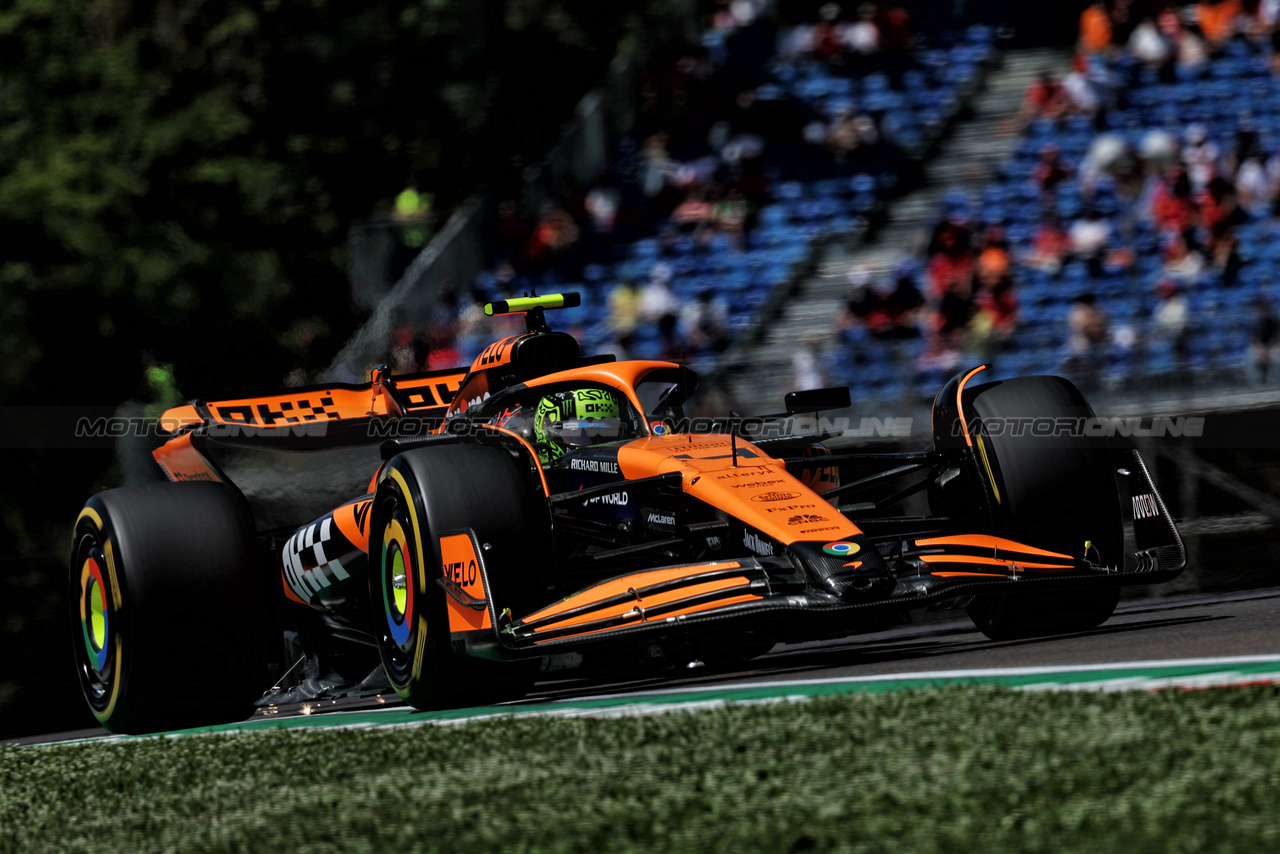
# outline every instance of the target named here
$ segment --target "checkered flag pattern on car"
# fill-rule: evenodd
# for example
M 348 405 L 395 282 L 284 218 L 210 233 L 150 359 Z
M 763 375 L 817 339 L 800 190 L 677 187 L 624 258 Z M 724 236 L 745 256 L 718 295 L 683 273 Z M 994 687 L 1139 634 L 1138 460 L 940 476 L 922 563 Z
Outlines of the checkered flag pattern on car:
M 339 558 L 353 548 L 336 529 L 331 516 L 327 516 L 302 528 L 292 535 L 282 550 L 282 558 L 286 577 L 294 591 L 307 601 L 316 593 L 337 581 L 345 580 L 350 577 Z M 326 545 L 333 556 L 326 553 Z

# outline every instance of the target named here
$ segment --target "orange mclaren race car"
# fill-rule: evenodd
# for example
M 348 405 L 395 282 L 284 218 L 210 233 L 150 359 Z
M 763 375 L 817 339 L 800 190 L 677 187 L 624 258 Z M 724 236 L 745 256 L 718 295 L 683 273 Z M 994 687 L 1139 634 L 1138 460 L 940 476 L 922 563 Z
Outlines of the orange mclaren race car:
M 71 613 L 80 682 L 93 714 L 112 731 L 153 731 L 242 718 L 296 660 L 362 661 L 412 706 L 428 708 L 521 696 L 546 661 L 639 654 L 674 664 L 752 657 L 780 642 L 845 636 L 885 626 L 925 608 L 965 608 L 981 632 L 994 639 L 1095 628 L 1112 614 L 1122 585 L 1168 581 L 1183 569 L 1186 556 L 1177 531 L 1136 450 L 1112 447 L 1077 388 L 1061 378 L 1043 376 L 984 383 L 978 367 L 947 382 L 933 402 L 933 448 L 913 453 L 832 452 L 819 435 L 788 435 L 791 416 L 850 406 L 847 388 L 787 394 L 783 412 L 754 419 L 689 420 L 682 410 L 698 379 L 678 363 L 581 356 L 574 337 L 548 329 L 544 310 L 578 303 L 569 293 L 488 305 L 487 313 L 525 312 L 528 332 L 494 342 L 466 369 L 393 377 L 376 368 L 369 384 L 320 386 L 243 399 L 200 401 L 168 411 L 161 422 L 171 434 L 154 455 L 171 482 L 111 489 L 90 498 L 76 524 L 70 565 Z

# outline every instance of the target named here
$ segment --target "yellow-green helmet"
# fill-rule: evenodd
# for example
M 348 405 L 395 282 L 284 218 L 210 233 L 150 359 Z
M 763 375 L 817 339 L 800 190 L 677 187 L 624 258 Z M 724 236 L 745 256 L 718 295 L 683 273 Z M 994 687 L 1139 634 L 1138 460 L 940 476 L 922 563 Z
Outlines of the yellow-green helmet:
M 560 458 L 567 450 L 630 438 L 627 421 L 624 417 L 625 406 L 616 393 L 603 388 L 583 388 L 546 395 L 538 403 L 534 418 L 534 440 L 543 463 L 550 463 Z

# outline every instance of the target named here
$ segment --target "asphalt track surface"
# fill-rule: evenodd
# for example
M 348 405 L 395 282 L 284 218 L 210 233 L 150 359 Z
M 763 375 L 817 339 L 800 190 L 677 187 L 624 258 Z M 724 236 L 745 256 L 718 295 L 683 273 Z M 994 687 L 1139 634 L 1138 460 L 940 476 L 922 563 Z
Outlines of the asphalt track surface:
M 1171 597 L 1123 602 L 1105 625 L 1092 631 L 1029 640 L 994 642 L 983 637 L 962 614 L 938 615 L 940 622 L 916 624 L 838 640 L 779 646 L 760 658 L 734 666 L 669 668 L 623 678 L 606 675 L 579 676 L 573 671 L 538 682 L 526 702 L 571 701 L 579 697 L 617 697 L 660 689 L 698 688 L 807 680 L 900 676 L 942 671 L 1115 664 L 1258 655 L 1280 655 L 1280 591 L 1279 587 L 1223 594 Z M 385 707 L 400 703 L 393 693 L 377 697 L 354 698 L 278 707 L 277 717 Z M 36 744 L 109 735 L 105 730 L 82 730 L 16 739 L 6 743 Z

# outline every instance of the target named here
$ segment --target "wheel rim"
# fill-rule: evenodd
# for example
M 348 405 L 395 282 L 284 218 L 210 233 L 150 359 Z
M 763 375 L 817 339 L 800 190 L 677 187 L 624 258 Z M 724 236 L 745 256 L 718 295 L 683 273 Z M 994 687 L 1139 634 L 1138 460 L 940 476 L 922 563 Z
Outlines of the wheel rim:
M 380 573 L 385 617 L 390 637 L 398 648 L 406 650 L 411 638 L 413 619 L 413 598 L 408 591 L 414 580 L 413 563 L 404 526 L 395 512 L 399 509 L 398 502 L 390 520 L 383 530 Z
M 95 557 L 91 556 L 84 561 L 81 574 L 81 593 L 79 606 L 83 638 L 88 656 L 96 672 L 101 673 L 104 669 L 107 657 L 107 640 L 109 636 L 109 610 L 106 599 L 106 589 L 101 566 Z
M 115 587 L 116 572 L 108 555 L 111 546 L 99 528 L 89 525 L 82 529 L 74 566 L 79 566 L 78 580 L 73 574 L 73 585 L 78 581 L 78 595 L 73 601 L 73 620 L 79 620 L 82 644 L 77 655 L 77 667 L 83 692 L 94 715 L 103 722 L 111 718 L 118 703 L 121 685 L 122 653 L 118 615 L 113 608 L 113 601 L 119 594 Z
M 391 683 L 400 692 L 412 681 L 426 620 L 417 592 L 422 581 L 411 513 L 398 489 L 384 497 L 378 518 L 386 521 L 381 526 L 381 539 L 376 570 L 377 588 L 373 593 L 376 602 L 379 593 L 382 605 L 382 618 L 379 622 L 378 637 L 384 668 Z

